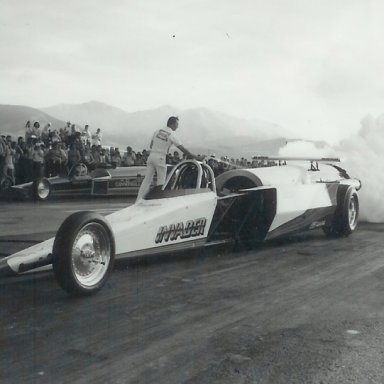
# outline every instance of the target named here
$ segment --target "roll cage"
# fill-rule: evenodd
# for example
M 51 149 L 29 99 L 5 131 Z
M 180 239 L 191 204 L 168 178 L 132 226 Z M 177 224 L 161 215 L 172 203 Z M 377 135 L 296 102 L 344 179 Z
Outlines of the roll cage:
M 145 198 L 146 200 L 180 196 L 195 193 L 210 192 L 208 191 L 216 192 L 216 187 L 214 174 L 212 169 L 205 163 L 194 160 L 185 160 L 176 165 L 169 174 L 164 184 L 165 185 L 155 187 L 152 191 L 149 192 Z

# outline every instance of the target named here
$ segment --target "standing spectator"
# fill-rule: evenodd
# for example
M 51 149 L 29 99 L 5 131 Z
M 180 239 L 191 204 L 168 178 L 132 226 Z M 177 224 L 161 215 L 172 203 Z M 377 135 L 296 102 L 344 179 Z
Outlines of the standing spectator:
M 35 143 L 34 148 L 32 155 L 33 165 L 33 180 L 37 180 L 43 177 L 44 175 L 44 144 Z
M 26 143 L 26 145 L 24 153 L 24 163 L 23 161 L 24 167 L 23 171 L 24 177 L 24 182 L 28 182 L 32 181 L 33 171 L 33 160 L 34 142 L 36 142 L 36 140 L 31 137 Z
M 37 139 L 39 142 L 41 134 L 40 129 L 40 123 L 37 121 L 36 121 L 33 126 L 32 129 L 32 137 Z
M 112 163 L 112 158 L 113 158 L 115 153 L 115 149 L 114 147 L 110 147 L 108 153 L 108 155 L 106 156 L 108 159 L 108 161 L 111 165 Z
M 41 140 L 47 148 L 49 145 L 49 141 L 51 128 L 51 124 L 49 121 L 44 127 L 41 133 Z
M 111 160 L 110 149 L 108 148 L 104 148 L 106 149 L 103 149 L 105 157 L 106 165 L 111 164 Z M 113 147 L 111 147 L 111 151 L 112 150 L 114 151 Z
M 76 143 L 72 143 L 68 152 L 68 167 L 69 171 L 71 170 L 73 166 L 77 165 L 81 160 L 81 155 L 79 150 L 77 147 Z
M 25 168 L 25 160 L 26 144 L 23 137 L 21 135 L 18 139 L 16 147 L 15 164 L 15 172 L 16 184 L 20 184 L 25 182 L 25 176 L 24 172 Z
M 115 148 L 113 156 L 111 156 L 111 163 L 114 168 L 117 167 L 119 167 L 121 164 L 121 156 L 119 150 L 119 148 Z
M 32 134 L 32 129 L 30 121 L 27 121 L 25 127 L 25 140 L 26 142 L 31 138 Z
M 60 145 L 58 142 L 54 142 L 51 149 L 50 149 L 46 155 L 47 172 L 47 176 L 49 177 L 58 175 L 58 174 L 62 173 L 62 171 L 65 167 L 67 161 L 65 153 L 61 150 Z
M 98 146 L 94 145 L 92 145 L 92 155 L 94 162 L 94 167 L 96 168 L 101 163 L 101 159 L 99 149 L 98 151 Z
M 60 134 L 60 139 L 59 141 L 66 143 L 68 142 L 68 138 L 70 134 L 71 130 L 71 122 L 69 121 L 67 121 L 66 126 L 60 129 L 59 136 Z
M 50 141 L 51 141 L 51 144 L 57 143 L 61 141 L 61 137 L 56 129 L 52 133 Z
M 3 136 L 0 136 L 0 183 L 2 182 L 4 175 L 5 164 L 6 148 L 6 141 L 5 141 Z
M 70 131 L 67 138 L 66 144 L 70 147 L 76 140 L 76 128 L 75 124 L 72 124 L 71 127 Z
M 135 165 L 136 159 L 136 155 L 135 153 L 130 146 L 127 146 L 126 151 L 127 152 L 123 155 L 123 159 L 122 162 L 124 166 L 131 166 Z
M 12 147 L 12 141 L 11 136 L 7 136 L 5 143 L 6 143 L 5 152 L 5 157 L 4 172 L 3 170 L 4 176 L 10 176 L 12 180 L 12 184 L 15 184 L 15 171 L 14 162 L 15 150 L 13 145 Z
M 91 140 L 92 136 L 91 132 L 89 128 L 89 125 L 87 124 L 84 129 L 81 133 L 81 139 L 84 146 L 88 144 L 89 145 L 91 144 Z
M 101 145 L 102 139 L 101 129 L 99 128 L 98 128 L 95 134 L 92 135 L 92 145 L 96 145 L 97 146 Z
M 68 153 L 67 147 L 65 143 L 59 143 L 59 148 L 61 155 L 61 165 L 60 163 L 61 168 L 60 172 L 63 174 L 67 174 L 68 173 L 67 166 L 68 161 L 68 157 L 67 153 Z
M 102 167 L 106 167 L 107 165 L 107 160 L 106 156 L 105 151 L 101 146 L 98 146 L 99 158 L 99 162 L 98 166 Z

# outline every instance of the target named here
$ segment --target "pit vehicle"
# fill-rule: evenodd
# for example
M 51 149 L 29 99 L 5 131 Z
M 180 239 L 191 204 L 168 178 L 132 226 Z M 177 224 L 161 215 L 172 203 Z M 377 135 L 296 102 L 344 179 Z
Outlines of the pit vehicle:
M 153 254 L 173 252 L 227 242 L 261 242 L 316 228 L 323 228 L 326 235 L 336 237 L 348 236 L 356 229 L 359 212 L 358 191 L 362 185 L 359 180 L 351 178 L 344 169 L 334 164 L 336 159 L 296 159 L 292 164 L 272 167 L 231 170 L 220 175 L 215 179 L 212 169 L 205 163 L 189 160 L 181 162 L 171 170 L 164 185 L 153 189 L 141 200 L 128 207 L 104 217 L 93 212 L 78 212 L 71 215 L 62 223 L 55 237 L 0 260 L 0 273 L 22 274 L 52 264 L 55 277 L 62 288 L 72 295 L 88 295 L 100 290 L 107 280 L 113 268 L 114 260 Z
M 136 195 L 146 172 L 146 166 L 140 166 L 109 168 L 98 168 L 89 172 L 85 164 L 80 163 L 72 167 L 67 175 L 62 175 L 46 178 L 44 177 L 31 182 L 15 185 L 10 185 L 4 189 L 4 195 L 16 197 L 27 198 L 31 198 L 42 201 L 55 197 L 95 196 L 128 195 Z

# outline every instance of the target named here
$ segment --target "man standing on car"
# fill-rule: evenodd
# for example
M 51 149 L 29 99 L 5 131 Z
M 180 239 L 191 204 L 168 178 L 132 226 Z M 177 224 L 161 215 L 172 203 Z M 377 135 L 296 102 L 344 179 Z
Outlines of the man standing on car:
M 157 174 L 157 185 L 163 185 L 166 178 L 166 156 L 171 145 L 173 144 L 189 158 L 199 159 L 198 157 L 187 150 L 177 136 L 175 132 L 177 130 L 179 121 L 178 117 L 172 116 L 168 119 L 166 127 L 156 130 L 153 135 L 150 145 L 150 154 L 147 161 L 146 175 L 141 185 L 138 193 L 137 200 L 142 199 L 148 192 L 155 173 Z

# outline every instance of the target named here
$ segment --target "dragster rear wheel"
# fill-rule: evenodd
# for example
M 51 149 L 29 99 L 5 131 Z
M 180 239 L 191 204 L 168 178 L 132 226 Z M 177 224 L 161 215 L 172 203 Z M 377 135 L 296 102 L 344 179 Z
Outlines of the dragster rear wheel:
M 53 259 L 52 261 L 54 274 L 60 286 L 71 295 L 82 296 L 93 294 L 100 290 L 106 282 L 113 268 L 115 252 L 115 246 L 112 231 L 109 225 L 101 215 L 93 212 L 77 212 L 66 219 L 58 230 L 53 247 Z
M 341 186 L 338 192 L 337 199 L 337 206 L 333 217 L 329 219 L 324 228 L 326 235 L 330 237 L 344 237 L 348 236 L 356 229 L 358 221 L 359 211 L 359 199 L 356 190 L 350 186 Z

